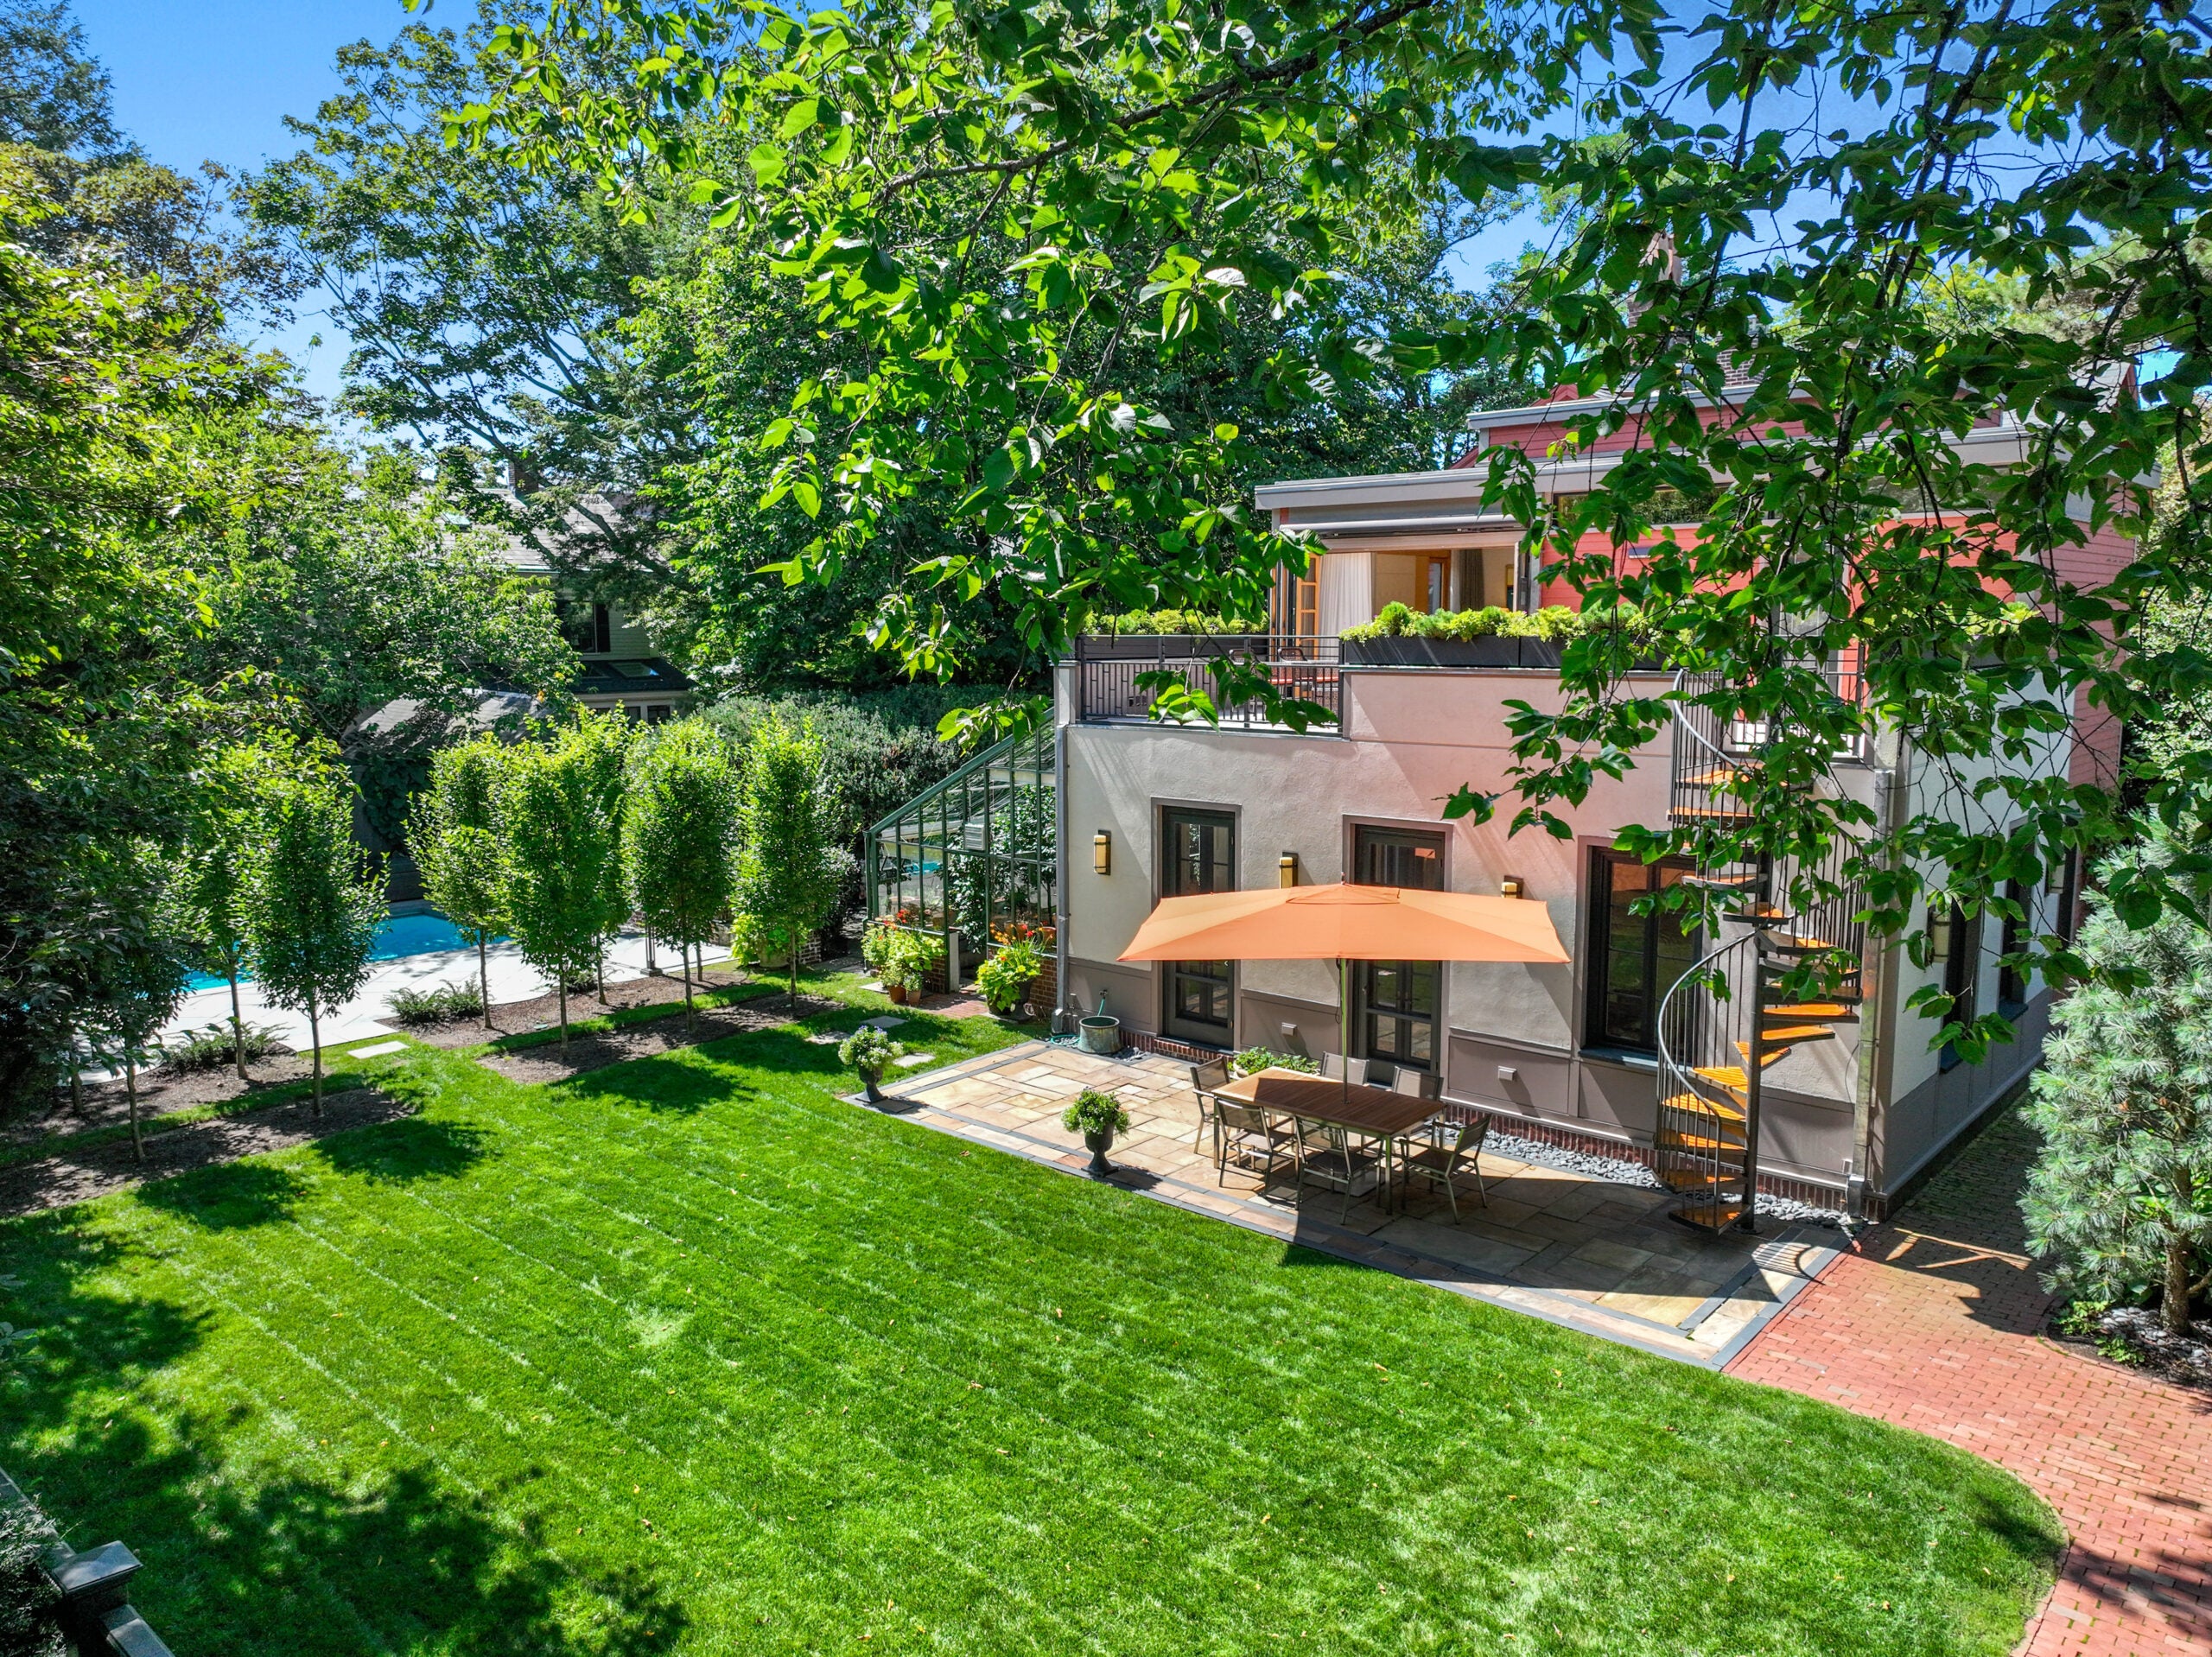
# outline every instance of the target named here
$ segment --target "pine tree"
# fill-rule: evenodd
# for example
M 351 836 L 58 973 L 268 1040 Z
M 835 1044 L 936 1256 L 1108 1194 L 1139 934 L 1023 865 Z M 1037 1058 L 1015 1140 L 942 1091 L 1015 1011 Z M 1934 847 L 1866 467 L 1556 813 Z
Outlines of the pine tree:
M 788 962 L 790 996 L 796 1002 L 799 955 L 806 936 L 822 923 L 836 895 L 842 873 L 830 816 L 821 784 L 822 745 L 809 728 L 793 729 L 772 715 L 754 728 L 742 776 L 740 818 L 741 857 L 736 903 L 771 958 L 780 952 Z
M 294 777 L 275 785 L 258 818 L 258 833 L 249 862 L 241 911 L 250 960 L 264 994 L 273 1005 L 307 1013 L 310 1025 L 315 1109 L 320 1118 L 324 1105 L 320 1019 L 359 992 L 368 974 L 377 933 L 387 910 L 381 868 L 353 837 L 355 797 L 350 780 L 327 772 Z
M 687 720 L 664 728 L 632 777 L 625 826 L 626 861 L 633 902 L 656 935 L 686 949 L 706 942 L 729 902 L 734 882 L 734 852 L 738 800 L 737 778 L 721 736 L 699 721 Z M 688 962 L 684 974 L 687 1031 L 691 1027 L 695 1009 Z
M 2131 929 L 2094 890 L 2077 946 L 2093 976 L 2058 1006 L 2025 1117 L 2045 1140 L 2022 1202 L 2035 1254 L 2054 1261 L 2053 1286 L 2113 1300 L 2156 1284 L 2164 1326 L 2177 1334 L 2187 1330 L 2191 1300 L 2212 1287 L 2212 930 L 2171 909 L 2151 925 Z M 2156 840 L 2140 854 L 2147 859 L 2170 860 L 2171 848 Z
M 487 952 L 489 941 L 501 929 L 502 846 L 497 831 L 495 802 L 500 768 L 507 749 L 489 733 L 440 752 L 433 758 L 428 789 L 415 797 L 408 843 L 422 879 L 426 898 L 478 949 L 483 1025 L 492 1029 Z

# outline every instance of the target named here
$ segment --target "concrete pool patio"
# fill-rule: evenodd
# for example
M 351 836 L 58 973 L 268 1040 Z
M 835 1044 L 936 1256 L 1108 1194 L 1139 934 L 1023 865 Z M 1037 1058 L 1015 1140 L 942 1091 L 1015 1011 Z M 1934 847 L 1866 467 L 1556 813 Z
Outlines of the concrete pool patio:
M 1484 1152 L 1480 1160 L 1487 1205 L 1463 1182 L 1457 1222 L 1441 1192 L 1416 1192 L 1394 1210 L 1363 1198 L 1340 1216 L 1341 1197 L 1280 1175 L 1272 1185 L 1233 1166 L 1217 1184 L 1210 1143 L 1193 1148 L 1199 1119 L 1186 1063 L 1143 1052 L 1103 1057 L 1068 1046 L 1034 1040 L 957 1064 L 887 1079 L 882 1111 L 1018 1155 L 1079 1173 L 1089 1159 L 1078 1137 L 1060 1127 L 1061 1111 L 1086 1086 L 1117 1094 L 1133 1122 L 1112 1151 L 1116 1184 L 1160 1201 L 1700 1367 L 1720 1368 L 1834 1258 L 1843 1241 L 1836 1231 L 1769 1221 L 1763 1235 L 1710 1239 L 1665 1217 L 1669 1194 Z

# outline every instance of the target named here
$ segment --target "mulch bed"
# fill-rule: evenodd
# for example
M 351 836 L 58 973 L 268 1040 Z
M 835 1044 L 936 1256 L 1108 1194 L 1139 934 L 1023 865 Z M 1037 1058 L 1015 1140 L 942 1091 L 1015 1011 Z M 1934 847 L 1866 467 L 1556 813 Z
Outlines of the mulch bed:
M 385 1020 L 421 1043 L 448 1050 L 474 1045 L 504 1034 L 523 1033 L 558 1025 L 559 997 L 550 993 L 530 1000 L 496 1004 L 490 1009 L 492 1027 L 488 1032 L 482 1019 L 474 1017 L 432 1026 L 399 1026 L 395 1020 Z M 568 1004 L 571 1022 L 603 1016 L 611 1010 L 652 1005 L 679 1004 L 683 1000 L 683 983 L 680 977 L 646 976 L 608 986 L 605 1004 L 591 993 L 571 994 Z M 695 996 L 741 980 L 742 973 L 711 965 L 693 981 Z
M 247 1093 L 308 1077 L 311 1068 L 309 1059 L 286 1052 L 248 1062 L 251 1082 L 241 1082 L 232 1067 L 181 1073 L 156 1069 L 139 1074 L 137 1087 L 142 1121 L 195 1106 L 232 1101 Z M 128 1096 L 123 1081 L 85 1083 L 82 1112 L 73 1108 L 65 1090 L 53 1109 L 0 1125 L 0 1146 L 16 1146 L 51 1140 L 58 1142 L 86 1130 L 128 1121 Z
M 747 1001 L 697 1013 L 695 1028 L 687 1033 L 681 1013 L 605 1033 L 572 1034 L 565 1057 L 556 1041 L 511 1053 L 493 1052 L 479 1056 L 478 1062 L 511 1081 L 531 1085 L 561 1081 L 626 1060 L 664 1053 L 828 1013 L 845 1011 L 842 1002 L 802 995 L 795 1004 L 783 993 L 771 992 Z
M 323 1116 L 315 1117 L 311 1099 L 213 1119 L 145 1135 L 145 1162 L 137 1162 L 126 1136 L 0 1170 L 0 1217 L 9 1217 L 87 1200 L 153 1180 L 280 1149 L 355 1127 L 388 1121 L 409 1114 L 409 1108 L 373 1089 L 359 1089 L 327 1095 Z
M 2056 1317 L 2045 1330 L 2047 1338 L 2091 1361 L 2129 1369 L 2179 1386 L 2212 1393 L 2212 1327 L 2197 1321 L 2190 1336 L 2176 1336 L 2164 1330 L 2154 1311 L 2135 1308 L 2114 1308 L 2099 1320 L 2104 1344 L 2059 1328 Z

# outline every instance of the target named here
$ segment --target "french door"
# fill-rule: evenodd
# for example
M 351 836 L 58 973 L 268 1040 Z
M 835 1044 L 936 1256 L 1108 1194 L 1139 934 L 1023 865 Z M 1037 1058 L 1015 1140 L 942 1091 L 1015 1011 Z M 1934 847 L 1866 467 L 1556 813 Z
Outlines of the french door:
M 1227 813 L 1173 809 L 1162 814 L 1162 896 L 1170 897 L 1236 890 L 1235 819 Z M 1170 1037 L 1224 1048 L 1233 1044 L 1234 968 L 1228 961 L 1167 962 L 1165 976 L 1163 1030 Z

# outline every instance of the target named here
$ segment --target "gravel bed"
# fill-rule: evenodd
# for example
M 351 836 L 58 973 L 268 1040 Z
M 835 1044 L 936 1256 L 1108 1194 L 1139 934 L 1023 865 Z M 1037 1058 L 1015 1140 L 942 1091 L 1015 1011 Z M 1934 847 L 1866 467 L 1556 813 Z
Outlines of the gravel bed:
M 1601 1180 L 1649 1190 L 1665 1189 L 1662 1182 L 1650 1168 L 1633 1160 L 1570 1149 L 1549 1143 L 1492 1129 L 1483 1148 L 1510 1159 Z M 1845 1216 L 1840 1212 L 1763 1192 L 1757 1198 L 1757 1211 L 1760 1216 L 1788 1222 L 1841 1228 Z

